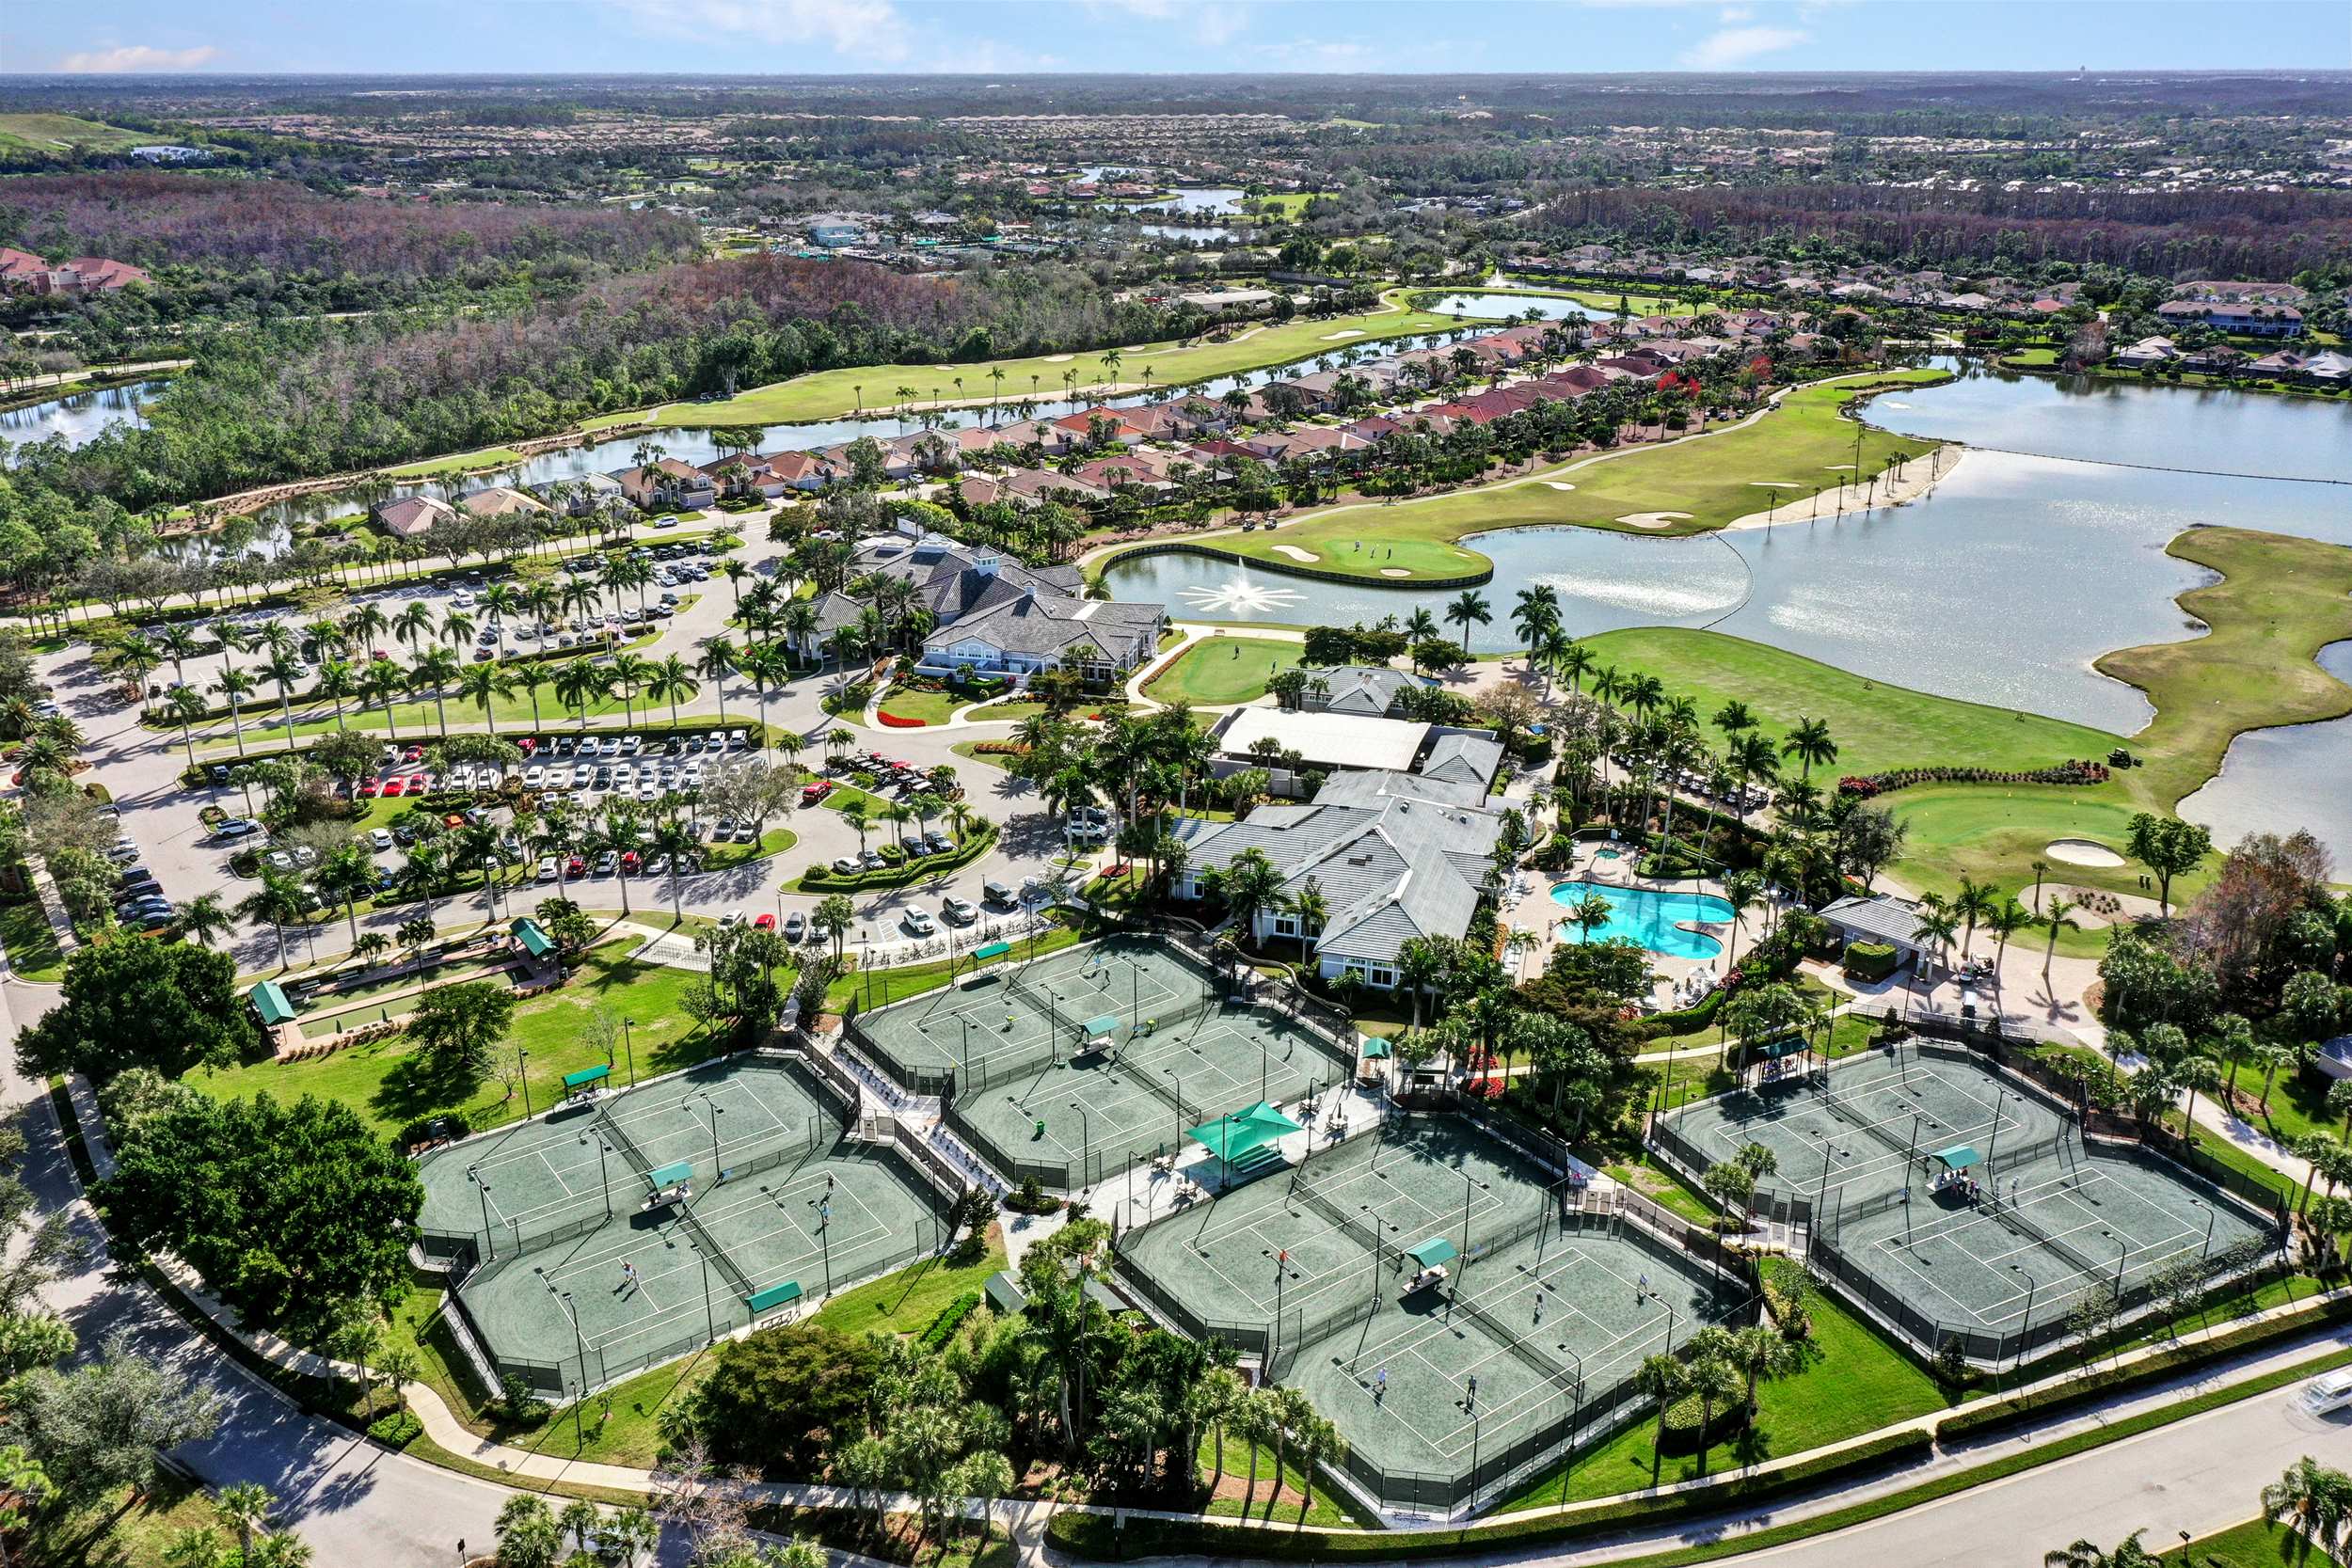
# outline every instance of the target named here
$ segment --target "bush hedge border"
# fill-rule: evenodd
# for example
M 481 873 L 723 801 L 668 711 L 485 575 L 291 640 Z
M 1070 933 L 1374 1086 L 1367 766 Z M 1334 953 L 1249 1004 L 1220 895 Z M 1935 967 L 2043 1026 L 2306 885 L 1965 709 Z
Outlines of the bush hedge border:
M 793 884 L 792 891 L 807 894 L 855 893 L 907 887 L 936 874 L 955 871 L 967 866 L 994 846 L 1000 833 L 995 824 L 983 818 L 980 827 L 968 834 L 952 854 L 910 858 L 898 867 L 849 876 L 837 875 L 825 864 L 812 864 Z
M 1765 1475 L 1746 1477 L 1664 1497 L 1636 1497 L 1580 1509 L 1570 1515 L 1530 1517 L 1453 1530 L 1335 1532 L 1257 1526 L 1220 1526 L 1188 1520 L 1129 1516 L 1122 1529 L 1109 1513 L 1063 1512 L 1053 1516 L 1046 1532 L 1047 1543 L 1063 1553 L 1095 1561 L 1192 1553 L 1221 1560 L 1245 1556 L 1296 1561 L 1363 1559 L 1402 1560 L 1448 1557 L 1506 1545 L 1562 1544 L 1625 1528 L 1701 1516 L 1796 1492 L 1859 1471 L 1925 1460 L 1932 1445 L 1930 1433 L 1910 1428 Z

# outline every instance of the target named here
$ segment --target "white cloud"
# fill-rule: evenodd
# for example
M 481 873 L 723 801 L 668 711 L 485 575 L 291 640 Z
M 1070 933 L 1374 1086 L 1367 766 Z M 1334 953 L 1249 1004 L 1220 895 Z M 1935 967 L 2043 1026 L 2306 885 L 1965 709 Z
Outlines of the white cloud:
M 891 0 L 612 0 L 617 8 L 634 17 L 642 27 L 691 39 L 707 45 L 745 40 L 777 45 L 818 44 L 844 57 L 886 62 L 901 60 L 908 55 L 911 29 Z M 787 63 L 770 62 L 769 69 L 789 70 Z
M 215 46 L 205 45 L 178 50 L 164 50 L 144 44 L 70 54 L 59 62 L 58 71 L 68 73 L 132 73 L 196 71 L 215 59 L 220 52 Z
M 1810 35 L 1800 29 L 1764 25 L 1724 26 L 1682 54 L 1678 62 L 1688 68 L 1703 71 L 1724 71 L 1741 69 L 1757 56 L 1785 50 L 1805 41 Z
M 1179 0 L 1084 0 L 1085 9 L 1094 14 L 1112 13 L 1149 22 L 1181 22 L 1201 42 L 1213 47 L 1223 46 L 1250 24 L 1247 6 L 1237 3 L 1179 4 Z
M 1752 8 L 1744 5 L 1725 6 L 1720 14 L 1721 23 L 1728 24 L 1750 22 L 1754 14 Z

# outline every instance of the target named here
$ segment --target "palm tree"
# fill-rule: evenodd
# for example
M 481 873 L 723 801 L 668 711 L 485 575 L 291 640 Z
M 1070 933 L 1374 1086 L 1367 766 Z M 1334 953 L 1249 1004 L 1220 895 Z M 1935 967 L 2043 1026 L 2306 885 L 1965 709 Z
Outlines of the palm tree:
M 445 704 L 448 686 L 462 673 L 464 666 L 455 654 L 447 648 L 431 647 L 418 657 L 411 668 L 412 680 L 418 689 L 431 690 L 436 706 L 440 735 L 445 740 L 448 735 Z
M 1723 896 L 1732 909 L 1733 916 L 1730 926 L 1730 943 L 1725 961 L 1726 974 L 1737 967 L 1737 943 L 1740 916 L 1761 897 L 1763 890 L 1762 879 L 1755 872 L 1745 869 L 1730 873 L 1724 879 Z
M 363 851 L 354 846 L 339 850 L 327 857 L 315 877 L 316 885 L 323 897 L 345 902 L 351 938 L 355 944 L 359 935 L 356 919 L 356 903 L 358 897 L 369 895 L 374 891 L 377 879 L 373 864 Z
M 198 895 L 180 907 L 177 924 L 183 939 L 206 947 L 212 946 L 217 939 L 233 928 L 233 918 L 218 894 L 208 893 Z
M 1662 1461 L 1665 1417 L 1668 1409 L 1689 1388 L 1688 1379 L 1682 1363 L 1666 1354 L 1654 1354 L 1645 1358 L 1635 1374 L 1635 1385 L 1638 1390 L 1654 1404 L 1659 1434 L 1653 1443 L 1652 1486 L 1657 1484 Z
M 649 665 L 645 676 L 645 692 L 650 702 L 666 702 L 672 711 L 673 728 L 676 728 L 678 721 L 678 705 L 681 700 L 691 700 L 699 693 L 700 688 L 685 660 L 675 653 L 659 661 Z
M 2055 955 L 2055 947 L 2060 928 L 2074 928 L 2075 923 L 2070 917 L 2077 904 L 2062 898 L 2053 897 L 2046 902 L 2042 919 L 2049 933 L 2042 974 L 2046 983 L 2049 979 Z
M 2008 941 L 2018 932 L 2037 924 L 2037 917 L 2013 896 L 2004 896 L 1993 909 L 1987 919 L 1987 927 L 1997 937 L 1994 974 L 1994 989 L 1997 1002 L 2001 989 L 2000 970 Z
M 436 628 L 432 608 L 428 601 L 420 600 L 410 602 L 390 625 L 391 633 L 404 646 L 412 648 L 419 642 L 431 642 L 436 638 Z
M 1755 784 L 1771 784 L 1779 775 L 1778 755 L 1769 739 L 1760 734 L 1741 733 L 1728 739 L 1725 762 L 1742 785 L 1739 817 L 1744 823 L 1746 787 Z
M 670 890 L 673 897 L 674 916 L 682 924 L 681 876 L 696 848 L 698 837 L 691 826 L 674 816 L 669 816 L 657 823 L 654 829 L 654 851 L 668 858 Z
M 1308 967 L 1311 936 L 1329 916 L 1329 906 L 1315 878 L 1311 876 L 1290 902 L 1291 911 L 1297 923 L 1301 969 Z
M 625 705 L 625 723 L 633 722 L 633 700 L 638 691 L 645 685 L 655 668 L 651 662 L 633 653 L 624 652 L 615 656 L 606 669 Z
M 1952 912 L 1963 921 L 1963 960 L 1964 965 L 1970 958 L 1975 927 L 1981 920 L 1990 920 L 1997 908 L 1994 888 L 1963 877 L 1960 893 L 1950 902 Z
M 313 689 L 313 695 L 328 699 L 333 703 L 333 716 L 338 730 L 343 727 L 344 701 L 356 695 L 358 689 L 358 674 L 351 664 L 342 659 L 328 659 L 321 665 Z
M 209 711 L 203 698 L 191 689 L 183 687 L 173 690 L 164 705 L 166 715 L 179 723 L 183 730 L 184 748 L 190 768 L 197 765 L 193 751 L 192 729 L 193 723 L 203 719 Z M 25 771 L 30 772 L 32 764 L 26 763 Z M 34 749 L 28 746 L 25 750 L 29 752 Z
M 740 667 L 742 653 L 732 641 L 723 635 L 706 640 L 701 656 L 692 667 L 692 673 L 714 683 L 721 724 L 725 724 L 724 686 L 726 677 L 738 672 Z
M 2066 1547 L 2044 1553 L 2044 1568 L 2164 1568 L 2160 1559 L 2139 1544 L 2144 1529 L 2134 1532 L 2111 1551 L 2103 1550 L 2087 1539 L 2077 1539 Z
M 511 682 L 496 663 L 478 663 L 461 669 L 458 678 L 458 690 L 461 697 L 472 701 L 479 706 L 489 733 L 496 736 L 494 705 L 495 700 L 511 694 Z
M 509 674 L 512 689 L 518 689 L 528 694 L 532 705 L 533 729 L 542 727 L 539 693 L 550 684 L 551 676 L 542 666 L 534 662 L 525 661 Z
M 263 1528 L 278 1500 L 266 1487 L 255 1482 L 241 1482 L 223 1487 L 215 1498 L 216 1513 L 237 1533 L 241 1559 L 251 1560 L 254 1536 Z
M 1825 723 L 1802 715 L 1781 746 L 1781 755 L 1798 758 L 1802 765 L 1801 779 L 1808 784 L 1810 768 L 1817 764 L 1826 766 L 1836 760 L 1838 751 Z
M 1444 617 L 1447 621 L 1457 623 L 1462 626 L 1462 647 L 1466 656 L 1470 648 L 1470 628 L 1474 624 L 1483 626 L 1490 623 L 1492 618 L 1491 607 L 1486 596 L 1473 590 L 1466 590 L 1448 604 Z
M 239 756 L 246 754 L 242 737 L 241 710 L 242 700 L 253 694 L 257 686 L 256 678 L 246 672 L 239 670 L 225 662 L 220 677 L 212 687 L 212 690 L 226 697 L 231 714 L 232 728 Z
M 1709 1447 L 1708 1436 L 1714 1413 L 1746 1392 L 1741 1373 L 1730 1358 L 1735 1341 L 1732 1333 L 1720 1325 L 1709 1325 L 1694 1332 L 1689 1342 L 1686 1368 L 1690 1391 L 1698 1397 L 1702 1405 L 1698 1445 L 1700 1476 L 1706 1475 Z
M 256 889 L 234 907 L 234 913 L 243 919 L 272 926 L 280 958 L 280 971 L 291 966 L 286 941 L 285 926 L 301 918 L 309 905 L 299 883 L 264 868 Z
M 839 808 L 838 815 L 857 833 L 861 855 L 865 852 L 866 836 L 870 824 L 870 809 L 866 798 L 860 797 L 850 800 Z
M 1214 874 L 1213 885 L 1225 903 L 1231 923 L 1239 928 L 1244 940 L 1255 942 L 1255 917 L 1263 911 L 1280 906 L 1284 876 L 1264 852 L 1253 847 L 1243 850 L 1221 871 Z

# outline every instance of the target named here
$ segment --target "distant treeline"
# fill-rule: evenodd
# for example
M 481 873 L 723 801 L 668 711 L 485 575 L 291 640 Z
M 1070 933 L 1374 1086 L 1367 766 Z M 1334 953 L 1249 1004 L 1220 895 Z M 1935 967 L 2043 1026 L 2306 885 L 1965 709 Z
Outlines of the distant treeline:
M 449 201 L 391 200 L 323 195 L 287 182 L 193 179 L 182 174 L 123 171 L 28 177 L 0 184 L 0 243 L 51 256 L 97 254 L 151 268 L 181 264 L 236 270 L 431 277 L 455 275 L 489 257 L 522 261 L 565 257 L 599 267 L 631 269 L 692 253 L 697 240 L 691 219 L 621 207 L 509 205 Z
M 613 277 L 503 316 L 448 314 L 383 316 L 358 322 L 281 321 L 207 337 L 194 365 L 145 406 L 147 429 L 116 428 L 78 448 L 38 444 L 18 451 L 14 498 L 0 489 L 0 519 L 43 492 L 75 504 L 102 495 L 134 512 L 278 481 L 381 466 L 552 433 L 589 417 L 847 365 L 962 362 L 1184 336 L 1207 325 L 1198 310 L 1114 301 L 1081 270 L 1050 265 L 936 277 L 863 265 L 764 257 L 683 264 Z M 878 378 L 869 399 L 885 405 L 896 389 Z
M 1960 271 L 1999 261 L 2026 267 L 2046 261 L 2109 266 L 2151 277 L 2284 278 L 2352 253 L 2352 194 L 2306 190 L 2144 193 L 2101 190 L 1930 192 L 1855 184 L 1675 191 L 1581 187 L 1560 193 L 1543 206 L 1542 224 L 1565 245 L 1581 230 L 1608 230 L 1659 248 L 1701 245 L 1734 251 L 1793 236 L 1831 240 L 1877 260 Z

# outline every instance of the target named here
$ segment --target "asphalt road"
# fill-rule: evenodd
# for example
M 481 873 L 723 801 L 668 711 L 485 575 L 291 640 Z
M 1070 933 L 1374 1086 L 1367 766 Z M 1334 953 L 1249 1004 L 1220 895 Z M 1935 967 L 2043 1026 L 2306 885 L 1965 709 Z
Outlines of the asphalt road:
M 102 1228 L 85 1205 L 75 1209 L 76 1229 L 91 1251 L 78 1270 L 43 1293 L 49 1305 L 73 1327 L 86 1353 L 119 1328 L 144 1352 L 186 1370 L 223 1400 L 221 1427 L 212 1439 L 182 1446 L 171 1455 L 211 1488 L 258 1481 L 281 1500 L 277 1521 L 312 1544 L 317 1563 L 390 1568 L 445 1568 L 455 1561 L 460 1538 L 477 1552 L 492 1543 L 492 1524 L 509 1494 L 505 1489 L 378 1449 L 346 1429 L 304 1413 L 224 1354 L 162 1304 L 135 1275 L 114 1269 Z M 80 1192 L 44 1087 L 13 1071 L 16 1028 L 50 1005 L 49 990 L 10 981 L 0 990 L 0 1111 L 20 1122 L 29 1147 L 24 1176 L 44 1212 L 75 1207 Z M 665 1539 L 660 1561 L 683 1564 L 688 1554 L 683 1539 Z

